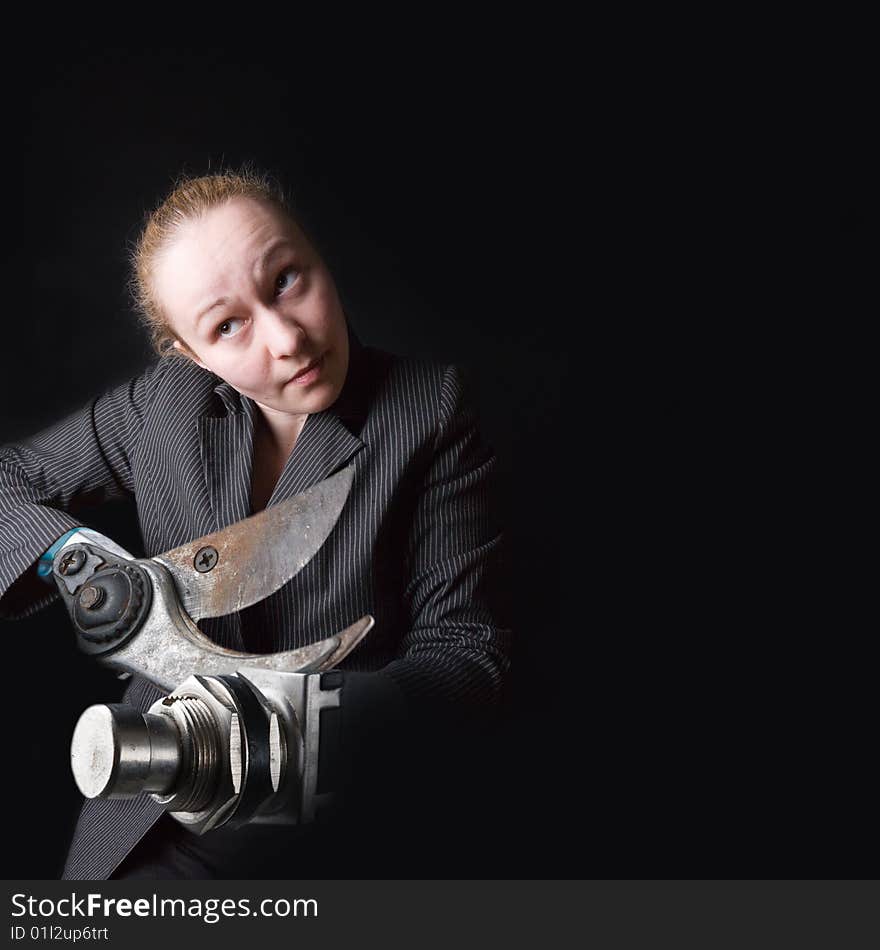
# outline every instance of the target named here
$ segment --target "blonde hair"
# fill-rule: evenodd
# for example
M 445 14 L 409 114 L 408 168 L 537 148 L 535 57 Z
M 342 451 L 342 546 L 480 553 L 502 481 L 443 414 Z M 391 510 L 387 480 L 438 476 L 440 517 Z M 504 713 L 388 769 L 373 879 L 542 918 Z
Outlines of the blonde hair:
M 211 209 L 219 206 L 234 198 L 249 198 L 263 203 L 296 221 L 290 200 L 279 181 L 269 173 L 255 169 L 249 162 L 237 170 L 228 170 L 197 177 L 184 174 L 175 181 L 172 189 L 156 208 L 147 214 L 140 234 L 129 253 L 130 277 L 128 286 L 138 318 L 148 332 L 151 344 L 160 357 L 188 354 L 175 348 L 175 341 L 182 343 L 172 329 L 154 290 L 152 277 L 156 259 L 169 245 L 187 222 L 198 219 Z

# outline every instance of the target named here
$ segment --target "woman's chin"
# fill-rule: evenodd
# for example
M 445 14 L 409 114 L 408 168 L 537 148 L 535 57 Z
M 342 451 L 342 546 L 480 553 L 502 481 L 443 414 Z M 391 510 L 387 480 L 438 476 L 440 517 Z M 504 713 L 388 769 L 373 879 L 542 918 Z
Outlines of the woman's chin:
M 278 399 L 269 404 L 278 411 L 293 414 L 313 414 L 321 412 L 331 407 L 339 397 L 342 387 L 328 383 L 315 387 L 312 391 L 304 393 L 299 392 L 291 393 L 291 385 L 286 386 Z

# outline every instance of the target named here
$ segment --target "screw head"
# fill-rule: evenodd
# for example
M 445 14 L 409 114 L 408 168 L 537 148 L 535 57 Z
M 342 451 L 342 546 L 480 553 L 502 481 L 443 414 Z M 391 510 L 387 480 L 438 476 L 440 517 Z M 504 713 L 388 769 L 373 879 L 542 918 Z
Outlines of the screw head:
M 212 547 L 208 546 L 199 550 L 195 556 L 194 561 L 194 566 L 197 571 L 201 573 L 209 572 L 217 563 L 219 559 L 219 553 Z
M 68 576 L 77 573 L 84 566 L 86 559 L 86 555 L 84 551 L 80 549 L 76 549 L 63 555 L 58 566 L 58 570 L 61 575 Z

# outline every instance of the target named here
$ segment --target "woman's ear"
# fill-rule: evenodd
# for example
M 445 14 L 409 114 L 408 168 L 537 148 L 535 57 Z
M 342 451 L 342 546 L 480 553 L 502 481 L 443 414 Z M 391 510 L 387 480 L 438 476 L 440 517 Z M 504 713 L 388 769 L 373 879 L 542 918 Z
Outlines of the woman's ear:
M 183 344 L 177 340 L 173 340 L 173 347 L 185 356 L 197 364 L 200 368 L 207 369 L 207 367 Z

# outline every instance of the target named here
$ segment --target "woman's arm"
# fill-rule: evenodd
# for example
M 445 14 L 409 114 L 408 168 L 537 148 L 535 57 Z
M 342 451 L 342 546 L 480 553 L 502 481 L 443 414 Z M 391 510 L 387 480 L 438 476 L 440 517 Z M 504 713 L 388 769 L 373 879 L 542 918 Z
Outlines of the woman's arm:
M 498 702 L 509 666 L 510 639 L 503 557 L 503 542 L 494 477 L 496 466 L 495 454 L 482 437 L 462 372 L 452 365 L 444 373 L 440 395 L 440 419 L 431 462 L 417 504 L 406 556 L 408 580 L 405 595 L 411 621 L 398 658 L 383 669 L 411 700 L 460 709 Z
M 143 418 L 162 366 L 161 360 L 139 376 L 91 400 L 85 407 L 27 439 L 0 446 L 0 619 L 17 619 L 26 617 L 49 604 L 58 594 L 37 579 L 35 564 L 52 543 L 64 533 L 83 524 L 76 515 L 84 508 L 132 493 L 132 459 L 136 451 Z
M 342 783 L 351 806 L 351 825 L 395 823 L 413 802 L 426 802 L 430 789 L 443 786 L 447 772 L 457 776 L 465 743 L 479 744 L 488 734 L 481 729 L 495 718 L 484 714 L 499 706 L 510 665 L 510 631 L 495 478 L 496 456 L 482 438 L 461 372 L 454 366 L 447 368 L 441 383 L 439 420 L 432 455 L 417 501 L 406 550 L 405 598 L 410 620 L 396 658 L 377 672 L 346 672 L 342 697 L 341 734 L 346 773 Z M 415 811 L 410 820 L 421 821 L 426 813 Z

